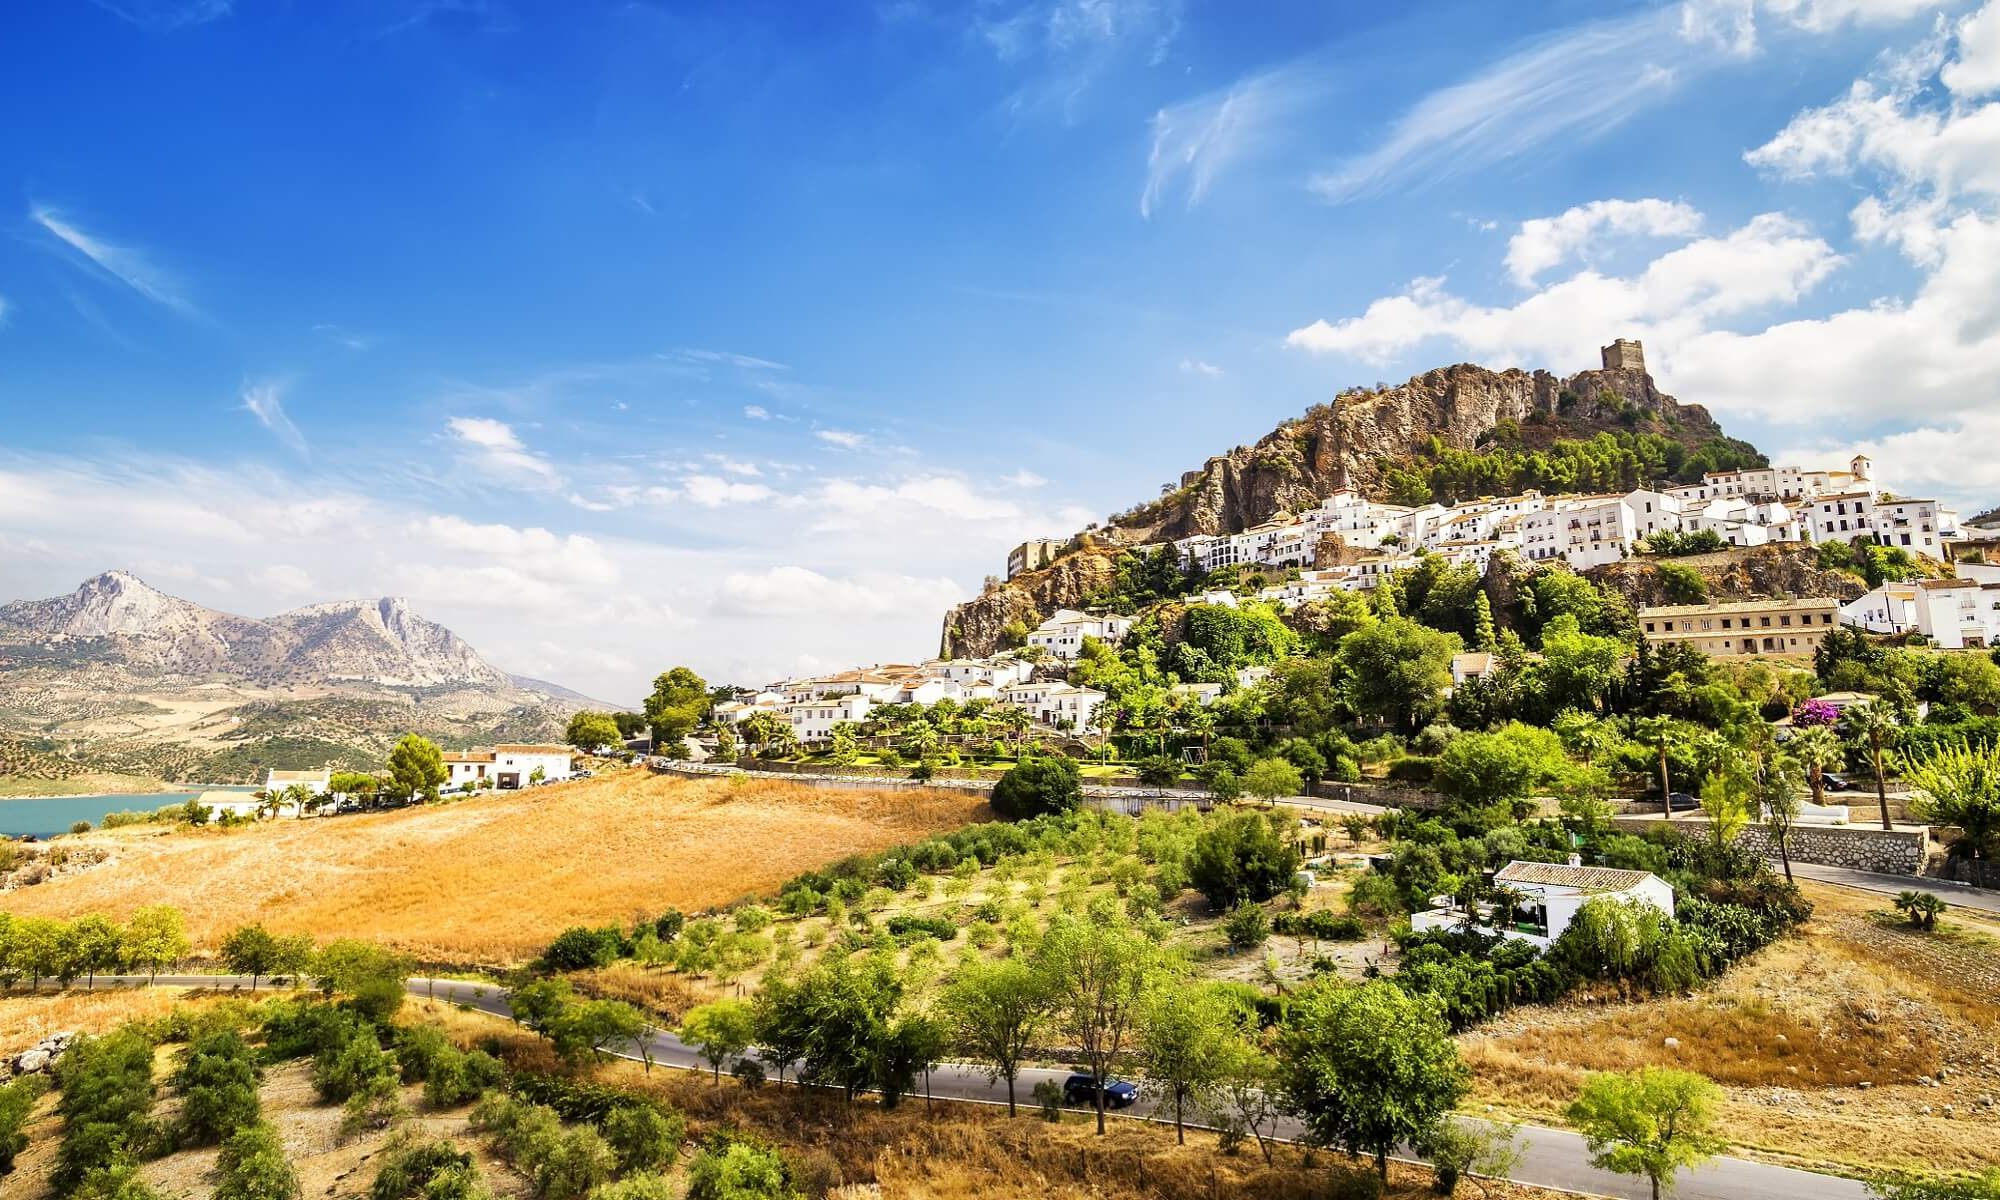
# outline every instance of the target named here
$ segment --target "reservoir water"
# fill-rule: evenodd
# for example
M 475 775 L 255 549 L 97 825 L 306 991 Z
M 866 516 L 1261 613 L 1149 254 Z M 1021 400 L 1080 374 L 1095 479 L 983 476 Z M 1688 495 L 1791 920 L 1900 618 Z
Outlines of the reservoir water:
M 197 790 L 58 797 L 0 798 L 0 835 L 15 837 L 30 835 L 44 838 L 69 831 L 74 823 L 81 820 L 97 825 L 107 813 L 132 810 L 152 811 L 164 806 L 182 804 L 206 791 L 223 790 L 249 792 L 257 789 L 245 786 L 205 788 Z

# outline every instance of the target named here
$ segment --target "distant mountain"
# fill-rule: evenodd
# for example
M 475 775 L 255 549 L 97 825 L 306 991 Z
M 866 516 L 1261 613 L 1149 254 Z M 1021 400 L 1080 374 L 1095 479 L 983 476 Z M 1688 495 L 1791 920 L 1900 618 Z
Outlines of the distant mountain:
M 450 630 L 417 614 L 401 599 L 385 598 L 317 604 L 261 619 L 222 613 L 159 591 L 128 572 L 111 571 L 87 580 L 68 596 L 0 605 L 0 773 L 59 777 L 92 771 L 214 782 L 256 782 L 271 768 L 378 767 L 398 736 L 416 730 L 450 747 L 559 738 L 569 714 L 582 707 L 608 707 L 558 685 L 514 677 L 496 668 Z
M 110 571 L 85 581 L 71 595 L 0 605 L 0 654 L 12 643 L 39 651 L 34 660 L 43 664 L 106 665 L 170 675 L 220 675 L 260 684 L 309 685 L 355 683 L 422 688 L 458 687 L 489 691 L 510 702 L 528 699 L 507 674 L 494 667 L 449 629 L 419 616 L 400 598 L 342 601 L 309 606 L 260 620 L 219 612 L 157 590 L 128 572 Z
M 552 701 L 557 701 L 596 711 L 630 711 L 629 706 L 615 704 L 591 697 L 551 682 L 521 675 L 509 675 L 514 686 Z
M 330 680 L 356 680 L 399 686 L 434 686 L 458 684 L 504 688 L 514 686 L 511 677 L 490 665 L 468 644 L 447 629 L 414 613 L 401 597 L 370 600 L 339 601 L 300 608 L 269 618 L 265 623 L 298 639 L 289 661 L 296 668 Z

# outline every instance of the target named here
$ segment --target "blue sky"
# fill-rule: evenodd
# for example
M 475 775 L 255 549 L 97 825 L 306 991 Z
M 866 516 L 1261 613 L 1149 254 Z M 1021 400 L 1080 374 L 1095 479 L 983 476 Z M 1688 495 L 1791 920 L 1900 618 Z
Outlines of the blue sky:
M 112 566 L 213 606 L 255 614 L 352 594 L 403 593 L 507 667 L 624 698 L 671 661 L 732 679 L 926 653 L 946 603 L 973 592 L 1021 536 L 1071 531 L 1341 389 L 1460 360 L 1576 371 L 1612 336 L 1642 336 L 1662 385 L 1778 455 L 1835 457 L 1866 446 L 1891 484 L 1973 504 L 2000 494 L 1990 445 L 2000 376 L 2000 14 L 1921 0 L 1697 0 L 1665 4 L 1274 3 L 1257 8 L 1167 0 L 907 0 L 869 4 L 503 3 L 499 0 L 82 0 L 8 6 L 0 16 L 0 102 L 12 113 L 0 163 L 0 596 L 47 595 Z

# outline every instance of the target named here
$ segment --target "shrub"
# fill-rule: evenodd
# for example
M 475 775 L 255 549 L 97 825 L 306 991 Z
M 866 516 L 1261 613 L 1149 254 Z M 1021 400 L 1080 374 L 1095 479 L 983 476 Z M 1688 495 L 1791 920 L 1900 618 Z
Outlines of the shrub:
M 438 1183 L 476 1177 L 472 1156 L 455 1148 L 449 1141 L 439 1140 L 426 1142 L 400 1139 L 391 1143 L 382 1154 L 377 1176 L 368 1194 L 371 1200 L 429 1200 L 440 1195 Z M 455 1191 L 454 1197 L 466 1194 Z
M 55 1075 L 62 1092 L 56 1111 L 64 1117 L 63 1139 L 49 1181 L 57 1195 L 77 1193 L 88 1176 L 117 1167 L 128 1154 L 145 1145 L 150 1133 L 149 1115 L 154 1101 L 152 1075 L 154 1046 L 134 1028 L 128 1027 L 103 1037 L 78 1039 L 57 1061 Z
M 1228 912 L 1223 922 L 1223 931 L 1231 946 L 1240 950 L 1252 949 L 1263 944 L 1269 937 L 1271 930 L 1270 921 L 1264 909 L 1258 904 L 1245 902 L 1238 904 Z
M 171 1082 L 183 1098 L 177 1129 L 182 1142 L 189 1144 L 207 1144 L 222 1141 L 258 1122 L 260 1117 L 259 1072 L 250 1046 L 232 1030 L 204 1035 L 187 1049 Z
M 945 918 L 900 914 L 890 917 L 885 923 L 886 931 L 900 942 L 907 943 L 922 938 L 934 938 L 940 941 L 949 941 L 956 937 L 958 928 L 954 922 Z
M 1061 1086 L 1052 1080 L 1045 1079 L 1036 1083 L 1032 1089 L 1031 1096 L 1043 1120 L 1052 1123 L 1060 1123 L 1062 1116 L 1063 1095 Z
M 622 1172 L 666 1170 L 674 1163 L 685 1135 L 685 1122 L 679 1113 L 663 1112 L 652 1105 L 634 1103 L 613 1109 L 602 1121 L 602 1132 L 613 1153 Z
M 562 972 L 584 970 L 609 964 L 625 952 L 623 933 L 615 927 L 592 928 L 577 926 L 565 930 L 553 940 L 543 954 L 543 964 L 551 970 Z
M 1392 761 L 1387 768 L 1386 777 L 1392 781 L 1422 784 L 1428 784 L 1434 776 L 1436 759 L 1425 756 L 1407 756 Z
M 73 823 L 70 828 L 69 832 L 73 834 L 83 834 L 91 831 L 92 827 L 91 821 L 84 820 L 80 820 Z
M 1150 787 L 1172 787 L 1181 780 L 1181 764 L 1172 757 L 1165 755 L 1156 755 L 1140 760 L 1137 765 L 1137 777 L 1139 782 Z
M 0 1085 L 0 1176 L 12 1170 L 14 1159 L 27 1145 L 27 1137 L 22 1131 L 35 1104 L 48 1086 L 41 1076 L 19 1077 L 8 1084 Z
M 217 1161 L 218 1182 L 214 1194 L 215 1200 L 297 1200 L 300 1194 L 299 1178 L 288 1160 L 274 1128 L 262 1122 L 244 1126 L 225 1141 Z
M 1026 757 L 996 783 L 990 801 L 994 810 L 1011 821 L 1073 811 L 1081 803 L 1081 778 L 1078 763 L 1066 757 Z
M 398 1079 L 395 1060 L 383 1050 L 374 1031 L 368 1027 L 351 1027 L 345 1040 L 322 1049 L 316 1058 L 312 1073 L 312 1082 L 323 1099 L 336 1102 L 344 1101 L 365 1090 L 374 1079 L 385 1078 L 393 1085 Z
M 535 1193 L 543 1200 L 581 1200 L 609 1179 L 615 1165 L 613 1153 L 603 1137 L 595 1129 L 580 1127 L 567 1130 L 549 1145 L 534 1169 Z
M 799 1196 L 782 1157 L 775 1151 L 746 1140 L 719 1137 L 690 1162 L 687 1177 L 686 1200 L 794 1200 Z

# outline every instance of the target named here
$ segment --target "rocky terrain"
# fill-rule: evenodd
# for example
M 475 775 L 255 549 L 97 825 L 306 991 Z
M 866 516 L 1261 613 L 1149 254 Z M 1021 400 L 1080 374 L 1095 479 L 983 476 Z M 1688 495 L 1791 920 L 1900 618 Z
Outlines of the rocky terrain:
M 1673 603 L 1659 568 L 1662 561 L 1681 564 L 1701 573 L 1711 602 L 1724 602 L 1775 597 L 1835 597 L 1846 603 L 1867 592 L 1867 585 L 1857 574 L 1820 567 L 1815 546 L 1783 544 L 1660 560 L 1639 558 L 1588 569 L 1583 573 L 1597 583 L 1623 595 L 1635 608 Z
M 1478 450 L 1497 425 L 1513 422 L 1521 446 L 1532 449 L 1613 430 L 1654 433 L 1695 449 L 1725 436 L 1706 409 L 1662 393 L 1644 370 L 1587 370 L 1564 378 L 1545 371 L 1501 370 L 1462 363 L 1425 372 L 1396 387 L 1351 390 L 1280 426 L 1251 446 L 1237 447 L 1182 475 L 1177 490 L 1114 517 L 1107 527 L 1080 535 L 1080 547 L 1042 570 L 1022 574 L 945 614 L 941 643 L 944 654 L 988 654 L 1004 645 L 1002 631 L 1016 619 L 1031 627 L 1060 607 L 1080 607 L 1108 581 L 1117 549 L 1202 534 L 1238 532 L 1283 512 L 1299 512 L 1344 486 L 1377 495 L 1385 469 L 1415 460 L 1434 439 L 1449 449 Z
M 450 630 L 418 615 L 400 598 L 353 600 L 311 606 L 261 619 L 225 614 L 161 592 L 128 573 L 113 571 L 91 578 L 70 595 L 0 606 L 0 772 L 58 779 L 100 772 L 207 782 L 259 781 L 266 769 L 374 765 L 401 733 L 414 729 L 450 745 L 557 737 L 568 715 L 581 707 L 602 707 L 565 688 L 501 672 Z

